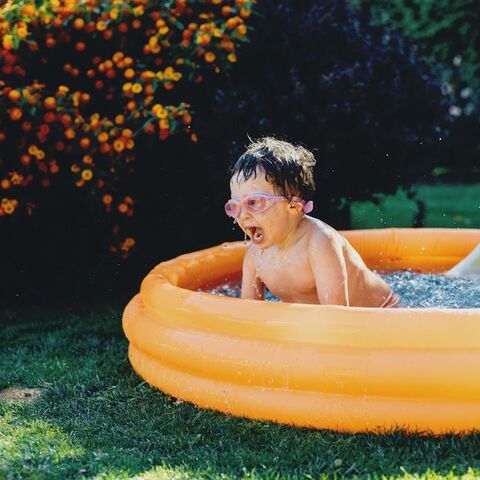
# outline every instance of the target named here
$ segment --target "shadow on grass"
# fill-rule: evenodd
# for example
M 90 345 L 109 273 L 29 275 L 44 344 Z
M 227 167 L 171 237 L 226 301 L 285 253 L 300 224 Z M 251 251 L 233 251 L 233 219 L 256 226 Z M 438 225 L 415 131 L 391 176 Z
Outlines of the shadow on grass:
M 23 478 L 33 475 L 42 478 L 69 478 L 84 477 L 119 478 L 140 475 L 144 478 L 263 478 L 353 476 L 372 477 L 421 475 L 438 476 L 470 474 L 476 478 L 480 473 L 480 434 L 440 437 L 412 435 L 397 431 L 382 435 L 368 434 L 348 434 L 291 427 L 236 418 L 198 408 L 165 395 L 142 382 L 133 372 L 127 360 L 127 343 L 120 326 L 121 308 L 104 307 L 93 311 L 40 311 L 29 313 L 29 309 L 4 312 L 0 347 L 0 389 L 11 387 L 44 387 L 45 394 L 32 405 L 0 402 L 0 477 Z

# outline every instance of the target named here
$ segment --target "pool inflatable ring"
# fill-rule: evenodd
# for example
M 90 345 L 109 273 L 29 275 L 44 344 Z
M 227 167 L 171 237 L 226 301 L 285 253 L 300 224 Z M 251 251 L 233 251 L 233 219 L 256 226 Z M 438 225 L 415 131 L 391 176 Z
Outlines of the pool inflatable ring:
M 195 291 L 199 288 L 238 278 L 247 244 L 243 242 L 234 242 L 183 255 L 157 265 L 143 280 L 139 293 L 128 303 L 123 314 L 123 329 L 129 341 L 129 359 L 135 371 L 149 383 L 169 394 L 197 405 L 234 415 L 295 425 L 352 432 L 388 430 L 394 428 L 437 433 L 469 431 L 480 428 L 480 309 L 388 309 L 297 304 L 244 300 Z M 342 232 L 371 268 L 387 270 L 411 268 L 420 271 L 440 271 L 451 267 L 469 253 L 480 240 L 480 230 L 428 229 L 382 229 Z

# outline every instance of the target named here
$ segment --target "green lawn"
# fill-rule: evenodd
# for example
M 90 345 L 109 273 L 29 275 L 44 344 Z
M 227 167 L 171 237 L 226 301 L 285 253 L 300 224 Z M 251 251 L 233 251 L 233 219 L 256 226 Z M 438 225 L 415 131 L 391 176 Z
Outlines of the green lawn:
M 266 478 L 434 478 L 480 478 L 480 435 L 432 437 L 393 432 L 381 435 L 367 434 L 352 435 L 290 427 L 230 417 L 177 401 L 148 386 L 132 371 L 127 358 L 127 343 L 121 328 L 121 315 L 124 304 L 113 306 L 50 309 L 29 307 L 2 310 L 0 314 L 0 394 L 10 387 L 40 388 L 43 392 L 37 400 L 29 403 L 0 400 L 0 479 L 85 478 L 201 479 Z M 421 187 L 419 196 L 427 202 L 427 226 L 480 226 L 479 185 L 468 187 Z M 408 226 L 414 212 L 409 202 L 399 193 L 396 201 L 387 198 L 380 207 L 359 203 L 353 206 L 355 228 L 364 228 L 381 225 L 386 226 Z
M 425 227 L 470 228 L 480 228 L 480 183 L 471 185 L 443 185 L 439 186 L 423 185 L 418 188 L 418 199 L 424 201 L 426 206 Z M 370 202 L 354 202 L 351 209 L 352 217 L 352 228 L 411 227 L 413 218 L 418 210 L 416 202 L 408 199 L 405 192 L 399 190 L 395 196 L 385 197 L 378 206 Z
M 143 478 L 147 479 L 196 478 L 214 479 L 245 478 L 313 478 L 347 477 L 378 478 L 432 478 L 461 476 L 474 479 L 480 477 L 480 435 L 435 437 L 404 434 L 398 431 L 383 435 L 365 434 L 352 435 L 290 427 L 235 418 L 197 408 L 187 403 L 178 402 L 143 383 L 133 372 L 127 360 L 127 344 L 120 326 L 121 307 L 98 307 L 92 311 L 59 311 L 29 308 L 3 311 L 0 357 L 0 390 L 9 387 L 41 387 L 45 393 L 32 404 L 0 402 L 0 478 Z

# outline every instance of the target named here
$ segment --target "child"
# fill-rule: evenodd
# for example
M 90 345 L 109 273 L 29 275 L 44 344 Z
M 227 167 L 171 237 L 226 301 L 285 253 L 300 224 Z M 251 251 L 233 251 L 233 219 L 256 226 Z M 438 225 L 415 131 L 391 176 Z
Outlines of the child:
M 334 229 L 320 220 L 307 215 L 313 208 L 311 198 L 314 191 L 313 168 L 315 161 L 313 154 L 304 148 L 268 136 L 249 145 L 246 151 L 230 169 L 231 178 L 230 182 L 231 198 L 225 205 L 225 210 L 252 240 L 244 258 L 241 298 L 264 300 L 265 286 L 275 295 L 287 302 L 372 307 L 397 307 L 401 301 L 381 277 L 367 268 L 360 256 L 343 236 Z

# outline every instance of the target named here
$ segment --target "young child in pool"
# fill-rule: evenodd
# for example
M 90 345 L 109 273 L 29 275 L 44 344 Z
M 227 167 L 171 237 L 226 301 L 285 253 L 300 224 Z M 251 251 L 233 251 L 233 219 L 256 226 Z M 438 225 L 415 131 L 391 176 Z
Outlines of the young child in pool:
M 241 298 L 263 300 L 265 296 L 265 288 L 284 301 L 294 303 L 325 304 L 371 307 L 398 307 L 400 299 L 380 276 L 368 269 L 360 256 L 343 236 L 333 228 L 320 220 L 307 215 L 313 208 L 311 198 L 314 192 L 313 168 L 316 162 L 312 153 L 306 149 L 271 137 L 265 137 L 250 144 L 247 149 L 230 169 L 231 178 L 230 182 L 231 198 L 225 205 L 225 210 L 250 238 L 252 242 L 244 256 Z

